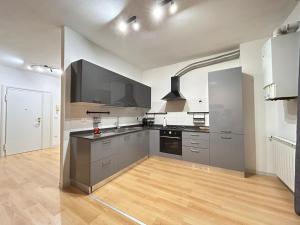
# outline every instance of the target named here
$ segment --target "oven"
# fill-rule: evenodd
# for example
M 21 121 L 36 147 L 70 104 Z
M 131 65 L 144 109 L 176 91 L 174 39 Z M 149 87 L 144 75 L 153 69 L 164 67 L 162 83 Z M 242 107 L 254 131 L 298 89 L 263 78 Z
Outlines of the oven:
M 182 131 L 176 130 L 171 130 L 163 129 L 161 130 L 160 131 L 160 152 L 165 153 L 177 155 L 182 155 Z

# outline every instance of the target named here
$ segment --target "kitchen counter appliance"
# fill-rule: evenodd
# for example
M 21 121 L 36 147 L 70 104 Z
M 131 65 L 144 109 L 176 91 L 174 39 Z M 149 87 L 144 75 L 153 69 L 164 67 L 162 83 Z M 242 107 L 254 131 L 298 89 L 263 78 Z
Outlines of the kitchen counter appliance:
M 182 155 L 182 132 L 181 130 L 169 129 L 161 129 L 160 132 L 160 152 L 165 153 L 177 155 Z

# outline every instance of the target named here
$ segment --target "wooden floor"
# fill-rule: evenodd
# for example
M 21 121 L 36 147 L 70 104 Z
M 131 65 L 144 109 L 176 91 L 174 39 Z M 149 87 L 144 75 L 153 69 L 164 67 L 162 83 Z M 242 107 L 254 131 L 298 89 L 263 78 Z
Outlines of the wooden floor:
M 291 193 L 277 178 L 262 176 L 254 176 L 246 178 L 222 170 L 203 168 L 194 168 L 189 164 L 161 158 L 152 157 L 99 189 L 92 194 L 149 225 L 194 225 L 211 224 L 215 225 L 238 224 L 261 225 L 265 224 L 274 225 L 293 225 L 300 224 L 300 218 L 295 215 L 293 209 L 293 197 Z
M 58 188 L 59 176 L 59 149 L 51 149 L 15 155 L 4 158 L 0 158 L 0 225 L 27 225 L 31 224 L 38 225 L 58 224 L 67 225 L 79 225 L 83 224 L 104 225 L 130 225 L 135 224 L 124 217 L 116 213 L 110 209 L 101 205 L 75 189 L 68 189 L 63 192 Z
M 150 158 L 96 191 L 93 195 L 149 225 L 191 225 L 214 224 L 220 225 L 233 224 L 258 224 L 287 225 L 300 224 L 300 218 L 293 213 L 292 194 L 276 178 L 259 176 L 255 176 L 245 179 L 224 171 L 210 170 L 192 167 L 177 161 L 168 160 L 160 158 Z M 21 154 L 0 159 L 0 225 L 21 225 L 34 224 L 39 225 L 50 224 L 77 225 L 81 224 L 118 225 L 127 225 L 136 224 L 73 188 L 61 192 L 58 187 L 59 175 L 59 153 L 58 149 L 45 150 Z

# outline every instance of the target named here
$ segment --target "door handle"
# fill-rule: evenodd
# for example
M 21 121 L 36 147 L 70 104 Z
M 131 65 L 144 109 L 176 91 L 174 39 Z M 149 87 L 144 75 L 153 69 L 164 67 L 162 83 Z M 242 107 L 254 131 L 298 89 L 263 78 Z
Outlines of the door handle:
M 232 131 L 221 131 L 221 133 L 228 134 L 232 133 Z
M 105 162 L 102 162 L 102 167 L 103 167 L 107 166 L 111 164 L 111 160 L 109 160 Z
M 182 138 L 176 137 L 164 136 L 160 136 L 160 138 L 165 138 L 172 139 L 176 139 L 180 140 Z

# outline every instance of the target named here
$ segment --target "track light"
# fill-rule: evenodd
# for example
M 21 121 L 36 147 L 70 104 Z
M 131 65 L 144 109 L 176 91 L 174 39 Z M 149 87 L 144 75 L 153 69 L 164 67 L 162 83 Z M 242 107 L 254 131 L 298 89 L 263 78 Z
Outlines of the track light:
M 128 27 L 127 23 L 123 21 L 120 21 L 118 25 L 119 30 L 123 33 L 125 33 L 127 31 Z
M 127 21 L 120 21 L 118 25 L 118 29 L 123 33 L 126 33 L 128 30 L 130 24 L 131 26 L 134 31 L 138 31 L 140 28 L 140 24 L 137 20 L 137 17 L 135 16 L 130 17 Z
M 153 17 L 155 20 L 159 20 L 163 17 L 165 12 L 163 7 L 169 4 L 169 13 L 171 14 L 175 14 L 177 12 L 178 8 L 178 7 L 175 1 L 173 0 L 160 0 L 159 2 L 158 0 L 154 7 L 152 13 Z
M 177 4 L 173 1 L 171 1 L 171 4 L 169 10 L 170 14 L 175 14 L 176 13 L 178 8 Z
M 163 9 L 161 5 L 155 5 L 153 9 L 152 14 L 155 20 L 159 20 L 163 17 L 163 13 L 164 13 Z
M 138 31 L 140 28 L 140 24 L 136 21 L 132 23 L 132 28 L 136 31 Z

